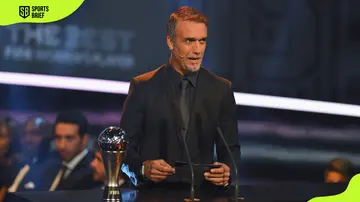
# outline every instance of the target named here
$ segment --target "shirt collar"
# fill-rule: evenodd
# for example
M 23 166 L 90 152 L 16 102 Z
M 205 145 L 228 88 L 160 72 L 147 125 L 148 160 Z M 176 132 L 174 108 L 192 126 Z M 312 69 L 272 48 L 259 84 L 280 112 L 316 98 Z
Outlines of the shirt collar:
M 73 170 L 86 155 L 87 155 L 88 151 L 89 150 L 85 149 L 84 150 L 72 159 L 71 161 L 67 162 L 63 161 L 63 163 L 67 168 L 68 169 Z
M 167 67 L 171 80 L 174 84 L 178 85 L 183 78 L 187 78 L 193 86 L 194 87 L 196 87 L 197 81 L 198 76 L 199 72 L 194 72 L 187 75 L 182 76 L 179 72 L 177 72 L 171 64 L 168 64 Z

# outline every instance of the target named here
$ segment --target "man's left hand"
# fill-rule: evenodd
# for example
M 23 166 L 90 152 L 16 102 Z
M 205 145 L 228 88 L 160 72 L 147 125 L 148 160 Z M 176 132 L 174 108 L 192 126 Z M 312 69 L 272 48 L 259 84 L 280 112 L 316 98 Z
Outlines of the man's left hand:
M 229 183 L 230 173 L 230 168 L 225 164 L 217 162 L 215 162 L 214 165 L 221 165 L 221 167 L 219 168 L 214 168 L 209 171 L 211 172 L 205 172 L 204 175 L 205 179 L 211 182 L 215 185 L 220 186 L 224 186 L 228 184 Z

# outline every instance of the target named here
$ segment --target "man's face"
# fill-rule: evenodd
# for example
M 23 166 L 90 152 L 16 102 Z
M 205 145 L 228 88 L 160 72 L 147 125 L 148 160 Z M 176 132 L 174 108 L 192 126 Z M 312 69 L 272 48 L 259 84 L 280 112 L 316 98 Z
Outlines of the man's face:
M 106 175 L 103 161 L 100 152 L 95 152 L 95 156 L 90 165 L 93 169 L 93 177 L 94 181 L 96 181 L 105 182 L 106 178 Z
M 33 122 L 28 122 L 28 123 L 25 127 L 25 134 L 21 137 L 20 142 L 21 140 L 21 144 L 24 154 L 29 155 L 35 155 L 37 152 L 39 148 L 41 142 L 42 136 L 40 133 L 40 132 L 36 127 Z
M 204 23 L 200 23 L 189 21 L 183 21 L 179 20 L 176 26 L 175 37 L 176 38 L 172 39 L 168 36 L 167 42 L 170 49 L 171 49 L 178 54 L 172 54 L 173 60 L 176 63 L 180 65 L 181 71 L 185 73 L 188 72 L 195 72 L 199 70 L 201 65 L 204 54 L 206 48 L 207 28 Z M 183 55 L 183 58 L 179 57 Z
M 73 159 L 73 158 L 84 150 L 87 144 L 88 137 L 85 135 L 81 138 L 79 134 L 79 129 L 78 125 L 69 123 L 57 123 L 55 129 L 55 138 L 56 148 L 59 154 L 62 159 L 63 160 L 67 162 Z
M 344 182 L 346 181 L 344 176 L 340 173 L 334 171 L 330 171 L 326 173 L 325 178 L 325 182 L 328 183 L 339 183 Z

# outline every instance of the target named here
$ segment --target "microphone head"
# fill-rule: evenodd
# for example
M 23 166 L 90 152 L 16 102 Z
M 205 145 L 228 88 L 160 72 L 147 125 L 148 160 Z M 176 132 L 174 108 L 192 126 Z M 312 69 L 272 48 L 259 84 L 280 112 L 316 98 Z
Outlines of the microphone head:
M 129 142 L 125 140 L 126 136 L 126 135 L 125 131 L 121 128 L 116 126 L 110 126 L 102 131 L 99 136 L 97 141 L 99 145 L 99 147 L 103 150 L 113 152 L 120 152 L 125 151 L 128 143 Z

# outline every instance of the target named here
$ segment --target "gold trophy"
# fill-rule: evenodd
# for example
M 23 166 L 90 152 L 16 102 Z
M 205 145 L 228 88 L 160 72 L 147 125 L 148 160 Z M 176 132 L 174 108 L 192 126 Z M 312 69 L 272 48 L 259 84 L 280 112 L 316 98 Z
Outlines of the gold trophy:
M 103 201 L 120 202 L 122 201 L 122 196 L 120 188 L 119 183 L 120 174 L 123 161 L 127 144 L 127 141 L 125 141 L 125 131 L 118 127 L 110 126 L 101 133 L 98 138 L 98 142 L 103 160 L 107 179 L 103 194 Z

